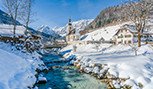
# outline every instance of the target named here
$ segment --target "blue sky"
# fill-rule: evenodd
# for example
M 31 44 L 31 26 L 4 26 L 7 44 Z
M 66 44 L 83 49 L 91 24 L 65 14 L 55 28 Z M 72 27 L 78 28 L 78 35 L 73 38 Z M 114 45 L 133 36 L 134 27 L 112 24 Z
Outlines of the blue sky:
M 33 8 L 33 12 L 36 13 L 34 17 L 35 21 L 35 22 L 32 23 L 31 26 L 32 27 L 36 29 L 38 26 L 43 25 L 48 25 L 50 27 L 56 27 L 54 26 L 60 27 L 66 25 L 68 22 L 68 18 L 71 17 L 72 19 L 72 21 L 77 21 L 83 19 L 92 19 L 96 18 L 96 16 L 100 13 L 102 9 L 112 6 L 121 4 L 120 0 L 35 0 L 35 4 Z

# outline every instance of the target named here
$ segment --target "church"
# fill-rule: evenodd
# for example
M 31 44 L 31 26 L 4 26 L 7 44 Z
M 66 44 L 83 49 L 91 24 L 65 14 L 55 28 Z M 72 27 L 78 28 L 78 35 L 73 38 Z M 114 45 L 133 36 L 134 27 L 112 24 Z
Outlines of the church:
M 80 33 L 76 31 L 75 27 L 74 29 L 71 22 L 71 18 L 69 18 L 68 28 L 67 29 L 66 42 L 73 41 L 78 41 L 80 38 Z

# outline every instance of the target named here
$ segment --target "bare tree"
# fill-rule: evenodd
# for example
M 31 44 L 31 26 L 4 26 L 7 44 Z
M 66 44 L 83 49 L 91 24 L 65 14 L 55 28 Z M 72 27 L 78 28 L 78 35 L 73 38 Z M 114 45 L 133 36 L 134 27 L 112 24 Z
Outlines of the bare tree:
M 96 42 L 95 47 L 98 53 L 99 48 L 99 44 L 97 43 Z
M 134 51 L 136 57 L 138 55 L 137 52 L 139 48 L 134 44 L 133 45 L 129 45 L 132 49 L 132 51 Z
M 134 23 L 134 25 L 138 35 L 137 38 L 138 36 L 138 47 L 141 47 L 141 36 L 144 31 L 146 28 L 147 23 L 149 20 L 151 14 L 153 10 L 153 0 L 122 0 L 122 1 L 125 5 L 122 6 L 125 7 L 123 12 L 124 14 L 123 16 L 127 18 L 133 23 Z
M 27 33 L 28 27 L 32 20 L 31 21 L 32 13 L 32 7 L 34 0 L 24 0 L 24 5 L 22 7 L 21 14 L 20 12 L 20 17 L 19 17 L 23 22 L 26 26 L 25 35 L 27 35 Z
M 13 20 L 14 24 L 13 33 L 14 37 L 14 41 L 15 41 L 15 37 L 17 36 L 15 36 L 16 32 L 15 34 L 16 29 L 17 21 L 18 16 L 20 7 L 22 4 L 22 0 L 3 0 L 4 6 L 7 10 L 9 15 Z

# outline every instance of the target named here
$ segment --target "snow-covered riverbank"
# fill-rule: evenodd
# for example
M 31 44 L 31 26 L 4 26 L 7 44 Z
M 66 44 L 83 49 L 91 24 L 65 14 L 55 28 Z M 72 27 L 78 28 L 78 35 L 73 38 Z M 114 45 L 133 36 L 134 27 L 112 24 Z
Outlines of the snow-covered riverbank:
M 42 69 L 41 70 L 45 68 L 44 64 L 40 59 L 41 56 L 37 53 L 36 52 L 32 54 L 28 53 L 23 53 L 15 48 L 16 47 L 12 46 L 8 43 L 6 43 L 0 42 L 0 71 L 1 69 L 0 76 L 0 89 L 27 89 L 31 87 L 35 84 L 36 80 L 35 74 L 38 73 L 34 70 L 36 70 L 36 68 Z
M 135 53 L 129 45 L 118 45 L 112 46 L 109 44 L 103 44 L 99 46 L 98 50 L 97 52 L 97 48 L 95 44 L 90 44 L 86 45 L 76 45 L 77 47 L 76 53 L 72 51 L 73 47 L 73 45 L 68 46 L 62 49 L 60 53 L 60 54 L 64 55 L 64 57 L 68 58 L 67 61 L 71 56 L 71 58 L 75 56 L 76 56 L 76 60 L 73 60 L 70 62 L 77 66 L 81 69 L 88 73 L 93 73 L 97 74 L 102 77 L 103 77 L 103 73 L 107 70 L 109 71 L 106 73 L 114 76 L 109 76 L 111 77 L 115 76 L 115 78 L 119 78 L 126 79 L 128 80 L 122 82 L 117 80 L 113 80 L 112 82 L 114 86 L 114 87 L 119 88 L 126 85 L 132 86 L 133 89 L 138 89 L 142 87 L 142 88 L 147 89 L 152 89 L 153 87 L 153 54 L 153 48 L 149 45 L 142 45 L 142 47 L 138 49 L 138 56 L 135 56 Z M 99 64 L 101 64 L 101 67 L 99 67 Z M 96 66 L 94 65 L 98 65 L 98 67 Z

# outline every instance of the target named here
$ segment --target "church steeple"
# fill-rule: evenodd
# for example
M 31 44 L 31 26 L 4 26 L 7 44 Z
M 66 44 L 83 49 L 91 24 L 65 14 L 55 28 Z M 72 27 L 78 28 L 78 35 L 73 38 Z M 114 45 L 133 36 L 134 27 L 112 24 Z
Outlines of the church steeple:
M 68 28 L 67 35 L 69 34 L 72 29 L 71 18 L 69 18 Z
M 71 23 L 71 18 L 69 18 L 69 23 Z

